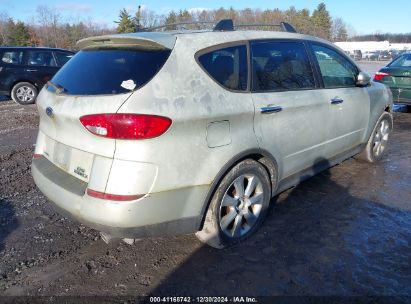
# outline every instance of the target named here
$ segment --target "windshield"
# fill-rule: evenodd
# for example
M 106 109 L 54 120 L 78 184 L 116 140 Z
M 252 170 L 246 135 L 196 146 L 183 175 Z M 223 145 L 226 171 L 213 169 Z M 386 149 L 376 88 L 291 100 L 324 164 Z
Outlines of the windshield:
M 389 66 L 392 67 L 411 67 L 411 54 L 406 54 L 404 55 L 403 55 L 394 60 Z
M 129 92 L 141 87 L 154 77 L 166 61 L 171 51 L 150 51 L 117 49 L 110 49 L 106 50 L 83 50 L 78 53 L 61 68 L 57 74 L 52 78 L 51 83 L 47 88 L 49 91 L 56 92 L 56 87 L 62 89 L 57 92 L 72 95 L 90 95 L 119 94 Z

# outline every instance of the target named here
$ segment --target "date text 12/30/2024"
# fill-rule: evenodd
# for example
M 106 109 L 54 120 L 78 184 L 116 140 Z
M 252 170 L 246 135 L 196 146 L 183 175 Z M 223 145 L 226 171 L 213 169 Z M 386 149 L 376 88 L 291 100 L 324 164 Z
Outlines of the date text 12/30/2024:
M 174 297 L 150 297 L 150 303 L 258 303 L 257 299 L 253 297 L 243 297 L 241 296 L 231 297 L 178 297 L 172 296 Z

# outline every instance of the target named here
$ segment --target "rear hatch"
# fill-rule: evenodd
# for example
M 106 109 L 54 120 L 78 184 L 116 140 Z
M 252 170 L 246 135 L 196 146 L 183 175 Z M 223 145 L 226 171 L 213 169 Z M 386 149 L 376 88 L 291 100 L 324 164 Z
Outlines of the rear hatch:
M 88 38 L 77 43 L 81 50 L 68 62 L 62 68 L 45 87 L 41 92 L 37 100 L 37 104 L 40 117 L 40 131 L 37 143 L 36 152 L 42 154 L 54 164 L 70 174 L 88 183 L 94 159 L 98 157 L 111 161 L 115 151 L 115 139 L 95 135 L 90 132 L 82 125 L 80 118 L 86 115 L 116 113 L 123 103 L 137 90 L 153 78 L 165 63 L 175 43 L 175 37 L 167 34 L 155 33 L 143 33 L 139 34 L 105 36 Z

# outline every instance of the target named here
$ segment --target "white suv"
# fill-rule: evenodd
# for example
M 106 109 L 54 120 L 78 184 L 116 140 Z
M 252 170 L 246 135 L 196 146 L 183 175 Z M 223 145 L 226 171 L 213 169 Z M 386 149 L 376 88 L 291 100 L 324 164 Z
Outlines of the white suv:
M 215 247 L 223 247 L 242 240 L 254 232 L 262 222 L 272 197 L 308 177 L 362 151 L 362 157 L 372 162 L 381 158 L 385 151 L 392 126 L 392 96 L 385 85 L 372 82 L 343 51 L 326 41 L 314 37 L 289 32 L 240 31 L 220 25 L 216 31 L 148 32 L 87 38 L 77 43 L 81 50 L 61 69 L 41 92 L 37 101 L 40 118 L 40 127 L 31 171 L 37 186 L 61 212 L 114 237 L 131 238 L 196 232 L 200 239 Z

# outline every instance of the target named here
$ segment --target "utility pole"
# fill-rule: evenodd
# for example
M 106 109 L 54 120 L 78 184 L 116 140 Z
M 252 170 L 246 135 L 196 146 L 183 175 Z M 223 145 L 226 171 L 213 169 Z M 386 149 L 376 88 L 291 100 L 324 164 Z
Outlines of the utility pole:
M 138 33 L 140 31 L 140 27 L 141 11 L 141 4 L 140 6 L 139 4 L 138 9 L 136 16 L 136 29 Z

